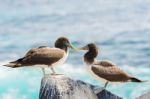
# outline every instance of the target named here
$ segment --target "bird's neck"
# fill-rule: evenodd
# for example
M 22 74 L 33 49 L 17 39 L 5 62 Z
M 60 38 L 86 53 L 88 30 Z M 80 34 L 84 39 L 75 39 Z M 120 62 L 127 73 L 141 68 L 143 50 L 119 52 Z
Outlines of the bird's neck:
M 68 51 L 68 47 L 65 47 L 60 49 L 64 50 L 67 54 Z
M 55 47 L 63 50 L 67 53 L 68 51 L 68 47 L 62 46 L 57 46 L 59 47 Z
M 84 60 L 86 63 L 87 64 L 93 64 L 93 62 L 94 62 L 97 55 L 97 52 L 94 50 L 89 50 L 84 56 Z

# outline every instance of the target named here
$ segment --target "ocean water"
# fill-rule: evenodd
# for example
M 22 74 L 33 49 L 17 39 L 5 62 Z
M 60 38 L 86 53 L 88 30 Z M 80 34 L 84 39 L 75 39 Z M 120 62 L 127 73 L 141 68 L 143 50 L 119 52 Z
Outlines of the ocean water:
M 27 51 L 32 48 L 44 45 L 52 47 L 56 39 L 61 36 L 67 36 L 73 44 L 78 47 L 84 46 L 88 43 L 93 42 L 97 44 L 99 48 L 100 53 L 99 54 L 98 59 L 105 60 L 105 59 L 110 60 L 117 64 L 122 69 L 126 72 L 141 79 L 149 81 L 140 84 L 136 83 L 110 84 L 106 89 L 126 99 L 133 99 L 149 91 L 150 91 L 150 23 L 150 1 L 148 0 L 104 0 L 0 0 L 0 95 L 1 99 L 38 99 L 40 84 L 42 76 L 42 72 L 40 68 L 33 67 L 27 68 L 20 68 L 14 69 L 1 66 L 8 62 L 19 58 L 24 56 Z M 82 59 L 84 52 L 77 52 L 70 50 L 69 56 L 64 65 L 58 66 L 56 71 L 64 74 L 75 79 L 79 79 L 95 85 L 102 86 L 105 84 L 97 81 L 90 76 L 85 69 Z M 49 72 L 48 68 L 46 72 Z

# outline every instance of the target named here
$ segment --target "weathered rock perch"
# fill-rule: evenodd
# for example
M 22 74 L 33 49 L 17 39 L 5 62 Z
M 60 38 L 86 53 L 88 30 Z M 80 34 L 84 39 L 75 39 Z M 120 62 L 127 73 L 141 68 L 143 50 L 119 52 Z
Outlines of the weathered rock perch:
M 138 98 L 135 99 L 150 99 L 150 92 L 147 93 L 143 95 Z
M 97 88 L 97 87 L 84 82 L 79 80 L 76 81 L 69 78 L 63 75 L 48 75 L 44 77 L 41 82 L 41 86 L 40 90 L 39 99 L 123 99 L 113 94 L 106 90 L 102 90 L 102 88 Z M 100 91 L 101 90 L 103 91 Z

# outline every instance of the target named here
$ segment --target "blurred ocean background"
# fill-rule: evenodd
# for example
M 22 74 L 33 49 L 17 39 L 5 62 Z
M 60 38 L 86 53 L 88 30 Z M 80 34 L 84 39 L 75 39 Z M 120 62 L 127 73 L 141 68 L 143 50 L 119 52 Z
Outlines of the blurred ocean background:
M 78 47 L 84 46 L 86 44 L 92 42 L 96 43 L 99 47 L 100 51 L 98 58 L 102 60 L 110 60 L 117 64 L 120 68 L 124 70 L 128 73 L 137 77 L 144 80 L 149 80 L 149 81 L 141 84 L 135 83 L 113 84 L 109 84 L 107 88 L 110 91 L 126 99 L 132 99 L 137 97 L 149 91 L 150 91 L 150 1 L 148 0 L 0 0 L 0 99 L 38 99 L 40 84 L 42 76 L 43 77 L 41 69 L 33 67 L 27 68 L 20 68 L 14 69 L 1 66 L 8 62 L 19 58 L 24 56 L 29 49 L 43 45 L 53 47 L 55 41 L 58 37 L 63 36 L 68 37 L 73 44 Z M 75 79 L 80 79 L 95 85 L 102 86 L 105 84 L 94 79 L 87 73 L 84 65 L 82 59 L 84 52 L 76 52 L 71 50 L 68 58 L 64 65 L 58 66 L 56 71 L 67 75 Z

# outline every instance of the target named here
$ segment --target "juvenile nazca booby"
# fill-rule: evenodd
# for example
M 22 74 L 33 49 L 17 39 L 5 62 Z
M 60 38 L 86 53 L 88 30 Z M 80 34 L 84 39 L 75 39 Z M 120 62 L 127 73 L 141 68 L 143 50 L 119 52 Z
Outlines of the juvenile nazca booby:
M 51 67 L 58 65 L 63 64 L 66 59 L 68 55 L 68 48 L 76 49 L 71 45 L 71 44 L 68 39 L 64 37 L 61 37 L 57 39 L 55 43 L 55 48 L 45 47 L 47 46 L 42 46 L 38 48 L 34 48 L 28 51 L 24 57 L 19 59 L 15 61 L 13 61 L 8 64 L 4 65 L 5 66 L 11 67 L 14 68 L 27 66 L 38 65 L 44 65 L 44 68 L 46 65 L 51 68 L 51 69 L 54 75 L 55 73 L 55 72 L 53 68 Z M 43 72 L 45 75 L 45 72 L 43 66 L 42 67 Z
M 80 48 L 80 50 L 87 50 L 87 54 L 86 52 L 84 56 L 84 61 L 86 64 L 88 69 L 92 75 L 95 79 L 104 81 L 106 82 L 104 87 L 106 88 L 107 84 L 110 82 L 144 82 L 134 77 L 129 75 L 122 70 L 116 65 L 109 61 L 103 60 L 102 61 L 94 59 L 97 57 L 98 53 L 98 49 L 96 45 L 92 43 L 89 44 L 84 47 Z

